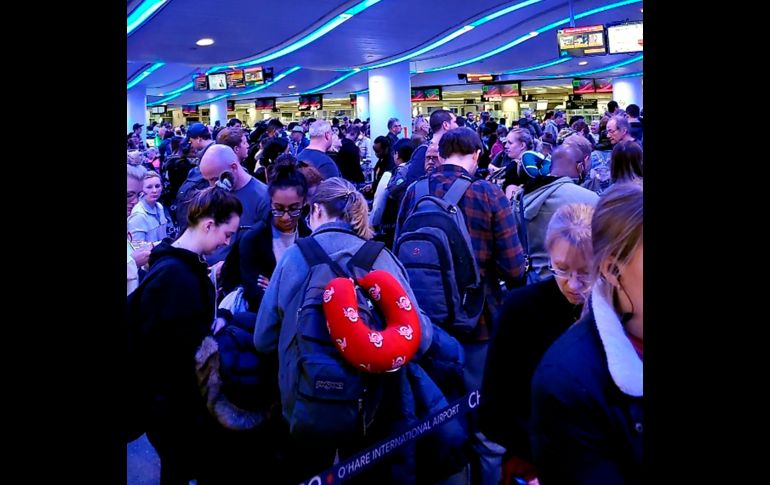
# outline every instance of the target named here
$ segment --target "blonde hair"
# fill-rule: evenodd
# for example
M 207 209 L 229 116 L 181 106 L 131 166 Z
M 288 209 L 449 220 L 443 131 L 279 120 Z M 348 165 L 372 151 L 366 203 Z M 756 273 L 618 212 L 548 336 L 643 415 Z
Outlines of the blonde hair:
M 592 218 L 594 211 L 594 207 L 588 204 L 573 203 L 564 205 L 558 208 L 551 218 L 547 228 L 545 240 L 545 247 L 549 252 L 558 239 L 566 240 L 573 247 L 580 250 L 585 256 L 587 261 L 591 261 L 592 257 Z
M 143 180 L 145 180 L 153 178 L 161 178 L 160 174 L 152 170 L 147 170 L 143 178 Z
M 600 293 L 609 301 L 613 301 L 614 287 L 606 282 L 605 278 L 601 276 L 602 265 L 608 261 L 621 267 L 628 263 L 638 247 L 643 244 L 643 186 L 641 182 L 612 184 L 602 195 L 595 209 L 592 221 L 592 237 L 593 253 L 592 276 Z
M 348 181 L 339 177 L 333 177 L 320 182 L 309 203 L 322 205 L 329 217 L 337 217 L 349 223 L 360 238 L 368 240 L 373 237 L 373 232 L 369 223 L 367 203 L 363 195 Z

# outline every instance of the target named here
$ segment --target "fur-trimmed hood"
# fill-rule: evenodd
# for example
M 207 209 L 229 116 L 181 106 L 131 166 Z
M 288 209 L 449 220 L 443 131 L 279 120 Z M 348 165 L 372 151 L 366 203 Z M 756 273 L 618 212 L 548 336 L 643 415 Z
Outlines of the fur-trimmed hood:
M 624 330 L 623 326 L 613 308 L 600 293 L 596 287 L 593 288 L 591 302 L 598 332 L 607 357 L 608 368 L 614 382 L 623 393 L 635 397 L 643 397 L 643 361 L 638 355 Z

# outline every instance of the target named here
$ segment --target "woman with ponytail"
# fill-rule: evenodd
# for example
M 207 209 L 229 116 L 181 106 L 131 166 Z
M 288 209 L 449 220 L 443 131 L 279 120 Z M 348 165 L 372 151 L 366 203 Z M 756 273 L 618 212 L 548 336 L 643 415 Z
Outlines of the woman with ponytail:
M 279 363 L 279 382 L 287 378 L 284 374 L 295 358 L 311 357 L 291 345 L 296 339 L 298 310 L 314 301 L 305 297 L 317 288 L 305 288 L 319 273 L 308 264 L 299 243 L 289 248 L 278 263 L 262 300 L 257 317 L 254 338 L 255 348 L 262 354 L 277 355 Z M 342 268 L 347 268 L 351 259 L 372 237 L 372 230 L 369 224 L 367 203 L 362 194 L 348 181 L 338 176 L 323 180 L 310 200 L 309 226 L 314 231 L 310 237 L 330 259 Z M 404 267 L 384 245 L 371 266 L 372 271 L 383 270 L 391 275 L 403 289 L 418 318 L 421 337 L 417 355 L 422 355 L 432 344 L 433 330 L 430 320 L 419 308 Z M 295 474 L 296 481 L 300 481 L 315 472 L 333 464 L 336 449 L 292 436 L 292 445 L 297 451 L 288 455 L 299 457 L 286 472 Z M 366 443 L 383 437 L 392 431 L 393 420 L 397 413 L 392 406 L 400 406 L 399 392 L 384 392 L 372 424 L 367 425 Z M 402 374 L 396 373 L 371 374 L 381 382 L 397 383 L 391 379 L 399 379 Z M 372 467 L 371 473 L 386 475 L 392 463 L 385 459 L 383 466 Z M 284 386 L 280 389 L 282 398 L 299 390 Z M 284 408 L 284 416 L 290 420 L 289 409 Z M 321 324 L 319 331 L 330 332 Z M 344 457 L 348 451 L 341 450 L 340 457 Z M 314 419 L 324 420 L 326 416 L 318 416 Z M 371 480 L 364 483 L 380 483 Z
M 591 223 L 593 255 L 590 271 L 594 286 L 583 310 L 584 316 L 552 345 L 541 360 L 532 382 L 532 413 L 530 434 L 535 463 L 541 483 L 602 484 L 645 484 L 642 465 L 644 416 L 643 407 L 643 191 L 641 183 L 614 184 L 603 193 L 595 209 Z
M 214 446 L 210 434 L 217 424 L 209 414 L 197 384 L 195 365 L 196 350 L 210 330 L 214 317 L 215 292 L 204 256 L 227 244 L 238 229 L 243 208 L 238 198 L 223 187 L 232 186 L 233 176 L 225 171 L 217 184 L 198 193 L 191 202 L 187 217 L 189 225 L 183 234 L 172 244 L 168 238 L 156 246 L 150 255 L 150 271 L 136 290 L 128 298 L 128 315 L 134 331 L 130 336 L 133 359 L 130 363 L 132 373 L 139 377 L 149 401 L 145 423 L 148 438 L 161 458 L 161 483 L 186 483 L 195 478 L 202 484 L 212 471 L 208 467 L 210 446 Z

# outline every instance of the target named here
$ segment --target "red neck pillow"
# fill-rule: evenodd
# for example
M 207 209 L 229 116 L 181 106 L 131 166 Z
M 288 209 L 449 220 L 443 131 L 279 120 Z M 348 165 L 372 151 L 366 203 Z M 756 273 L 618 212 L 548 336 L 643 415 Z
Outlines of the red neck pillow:
M 418 315 L 406 292 L 397 280 L 388 272 L 381 270 L 374 270 L 358 280 L 358 285 L 364 288 L 383 314 L 387 323 L 385 329 L 381 331 L 373 330 L 358 314 L 358 305 L 353 279 L 337 277 L 326 286 L 323 295 L 323 308 L 331 338 L 344 358 L 357 369 L 373 373 L 379 373 L 397 370 L 408 362 L 415 354 L 420 343 L 421 333 Z

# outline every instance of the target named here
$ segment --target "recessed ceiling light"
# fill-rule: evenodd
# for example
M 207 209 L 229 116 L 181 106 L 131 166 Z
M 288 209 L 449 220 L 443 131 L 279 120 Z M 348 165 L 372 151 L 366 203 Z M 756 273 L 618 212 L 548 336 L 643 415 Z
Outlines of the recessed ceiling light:
M 288 86 L 288 89 L 292 89 L 296 87 L 295 85 L 292 85 Z
M 577 64 L 580 66 L 583 66 L 588 64 L 588 62 L 586 61 L 581 61 Z
M 214 44 L 214 40 L 210 38 L 203 38 L 196 41 L 196 45 L 201 46 L 209 46 L 213 44 Z

